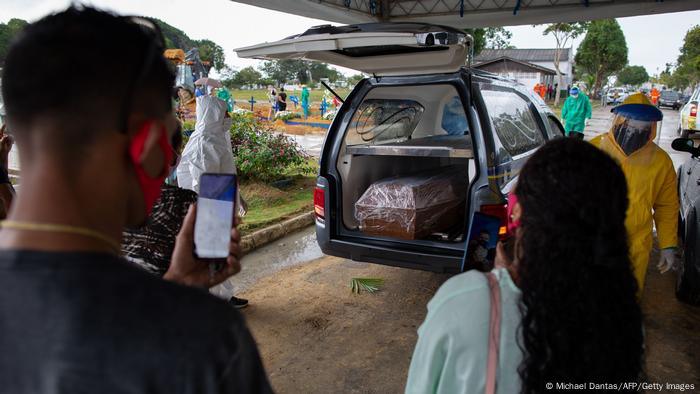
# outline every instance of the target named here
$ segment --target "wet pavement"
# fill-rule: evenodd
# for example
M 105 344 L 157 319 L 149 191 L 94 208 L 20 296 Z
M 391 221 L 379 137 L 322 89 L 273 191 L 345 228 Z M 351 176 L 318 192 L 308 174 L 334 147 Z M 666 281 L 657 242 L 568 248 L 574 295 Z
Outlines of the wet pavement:
M 284 134 L 295 141 L 301 146 L 302 150 L 311 156 L 319 159 L 322 149 L 325 139 L 325 134 L 312 134 L 302 135 Z
M 664 118 L 659 127 L 662 133 L 657 133 L 656 143 L 668 153 L 672 159 L 676 169 L 685 161 L 689 158 L 689 154 L 685 152 L 679 152 L 675 151 L 671 148 L 671 144 L 674 139 L 678 137 L 679 111 L 664 108 L 662 110 Z M 608 106 L 604 108 L 597 108 L 593 111 L 592 118 L 584 133 L 586 141 L 602 133 L 608 132 L 610 126 L 614 115 L 609 110 L 613 107 Z
M 242 271 L 211 291 L 223 298 L 227 298 L 233 293 L 244 292 L 262 278 L 273 274 L 283 269 L 306 263 L 313 260 L 324 256 L 317 244 L 314 225 L 300 231 L 287 236 L 277 241 L 256 250 L 245 256 L 242 262 Z

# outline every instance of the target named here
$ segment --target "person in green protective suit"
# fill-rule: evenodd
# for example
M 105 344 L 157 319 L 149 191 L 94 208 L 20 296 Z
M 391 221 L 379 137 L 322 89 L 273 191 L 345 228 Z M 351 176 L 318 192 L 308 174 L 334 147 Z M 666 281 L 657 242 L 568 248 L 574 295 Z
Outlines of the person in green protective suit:
M 304 119 L 307 119 L 309 115 L 309 90 L 306 85 L 302 85 L 301 101 L 301 105 L 303 109 L 304 115 Z
M 592 118 L 592 110 L 590 102 L 588 98 L 584 93 L 580 91 L 578 87 L 574 85 L 570 90 L 570 96 L 566 99 L 562 109 L 562 119 L 564 122 L 566 136 L 574 138 L 583 139 L 584 135 L 583 133 L 588 119 Z

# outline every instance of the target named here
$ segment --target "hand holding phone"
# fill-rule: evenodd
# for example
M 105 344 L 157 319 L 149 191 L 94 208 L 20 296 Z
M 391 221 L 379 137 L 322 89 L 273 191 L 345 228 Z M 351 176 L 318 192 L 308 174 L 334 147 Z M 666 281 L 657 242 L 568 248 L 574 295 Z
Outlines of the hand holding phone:
M 230 237 L 228 245 L 228 255 L 222 268 L 214 273 L 210 272 L 210 265 L 208 261 L 195 258 L 194 249 L 195 220 L 197 208 L 194 203 L 189 209 L 177 238 L 170 266 L 163 279 L 190 286 L 211 288 L 241 271 L 240 261 L 242 254 L 240 243 L 240 235 L 235 226 L 229 231 Z
M 233 226 L 236 212 L 237 188 L 237 179 L 235 174 L 222 174 L 206 173 L 201 175 L 196 218 L 194 240 L 196 257 L 216 263 L 222 263 L 229 254 L 229 247 L 230 231 Z

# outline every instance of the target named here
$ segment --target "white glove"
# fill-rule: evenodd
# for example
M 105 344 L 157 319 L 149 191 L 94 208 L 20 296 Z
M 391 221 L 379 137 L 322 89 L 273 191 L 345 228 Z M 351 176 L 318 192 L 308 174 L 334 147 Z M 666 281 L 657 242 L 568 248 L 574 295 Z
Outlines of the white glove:
M 661 250 L 659 262 L 657 265 L 657 269 L 659 269 L 659 272 L 663 274 L 677 267 L 676 248 L 668 248 Z

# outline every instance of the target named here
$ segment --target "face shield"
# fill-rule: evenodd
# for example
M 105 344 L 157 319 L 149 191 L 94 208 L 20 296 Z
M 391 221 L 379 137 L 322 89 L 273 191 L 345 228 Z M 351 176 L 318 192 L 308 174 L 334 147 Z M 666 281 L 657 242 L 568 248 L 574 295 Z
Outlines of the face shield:
M 651 140 L 656 127 L 656 122 L 650 121 L 630 119 L 620 115 L 616 115 L 612 132 L 616 142 L 624 152 L 628 156 L 645 146 Z

